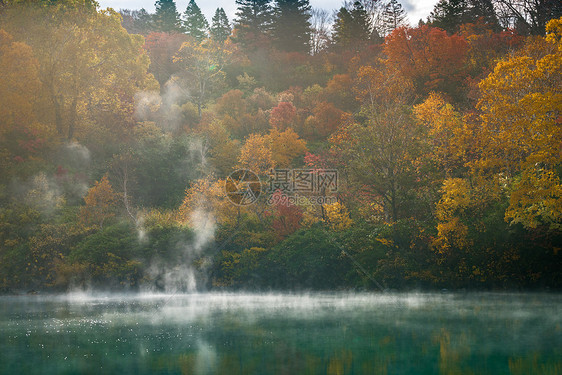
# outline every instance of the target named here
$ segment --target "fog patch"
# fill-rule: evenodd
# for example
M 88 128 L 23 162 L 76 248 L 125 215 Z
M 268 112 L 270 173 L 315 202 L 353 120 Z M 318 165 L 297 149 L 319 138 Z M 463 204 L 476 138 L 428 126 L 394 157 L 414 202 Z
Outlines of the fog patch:
M 91 160 L 91 153 L 87 147 L 77 142 L 70 142 L 64 146 L 65 151 L 66 155 L 66 160 L 76 163 L 82 166 L 88 166 Z
M 62 189 L 54 178 L 49 176 L 45 172 L 40 172 L 29 180 L 24 182 L 16 181 L 12 181 L 11 185 L 11 189 L 16 197 L 21 199 L 27 205 L 38 211 L 42 214 L 47 216 L 52 215 L 55 211 L 63 206 L 65 201 Z
M 139 121 L 153 121 L 163 130 L 172 132 L 178 130 L 182 124 L 181 106 L 189 97 L 187 89 L 183 88 L 178 78 L 173 75 L 164 85 L 160 93 L 155 91 L 142 91 L 134 95 L 135 105 L 134 117 Z

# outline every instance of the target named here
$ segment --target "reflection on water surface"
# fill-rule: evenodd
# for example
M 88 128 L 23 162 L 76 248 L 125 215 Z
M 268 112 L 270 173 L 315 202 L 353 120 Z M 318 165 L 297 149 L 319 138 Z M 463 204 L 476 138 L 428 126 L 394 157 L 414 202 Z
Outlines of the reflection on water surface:
M 0 373 L 121 373 L 144 374 L 158 373 L 197 374 L 437 374 L 562 374 L 562 296 L 551 294 L 428 294 L 313 294 L 299 295 L 223 294 L 104 296 L 75 295 L 59 296 L 0 297 Z

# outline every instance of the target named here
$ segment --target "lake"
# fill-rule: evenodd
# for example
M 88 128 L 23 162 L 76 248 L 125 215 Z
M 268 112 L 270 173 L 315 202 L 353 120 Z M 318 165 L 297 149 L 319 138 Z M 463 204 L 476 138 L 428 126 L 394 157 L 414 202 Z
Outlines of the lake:
M 107 373 L 130 374 L 537 374 L 562 374 L 562 295 L 542 293 L 404 293 L 356 294 L 341 293 L 280 294 L 202 294 L 182 295 L 102 295 L 73 294 L 58 296 L 0 296 L 0 374 L 103 374 Z

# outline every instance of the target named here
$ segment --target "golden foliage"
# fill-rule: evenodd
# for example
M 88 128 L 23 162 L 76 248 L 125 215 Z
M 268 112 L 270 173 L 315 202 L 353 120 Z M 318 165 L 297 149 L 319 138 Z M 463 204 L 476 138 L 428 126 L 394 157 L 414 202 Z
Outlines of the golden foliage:
M 248 169 L 260 175 L 265 175 L 270 169 L 275 167 L 286 168 L 290 167 L 293 160 L 298 157 L 304 155 L 307 151 L 305 140 L 300 139 L 298 135 L 293 129 L 289 128 L 281 132 L 275 128 L 271 128 L 268 135 L 251 134 L 247 139 L 241 150 L 238 167 Z
M 268 171 L 276 166 L 269 142 L 266 136 L 255 134 L 250 134 L 242 147 L 240 156 L 238 160 L 238 168 L 248 169 L 259 175 L 266 175 Z
M 436 159 L 435 162 L 449 173 L 456 167 L 462 166 L 467 159 L 467 154 L 471 146 L 471 130 L 463 120 L 460 114 L 455 110 L 453 106 L 447 103 L 439 93 L 432 92 L 426 100 L 422 103 L 414 106 L 414 114 L 417 120 L 427 129 L 428 141 L 432 150 L 432 157 Z
M 80 209 L 80 221 L 85 227 L 94 226 L 102 227 L 105 220 L 115 216 L 116 210 L 116 205 L 118 200 L 118 196 L 114 191 L 109 181 L 105 175 L 100 181 L 96 182 L 94 186 L 90 188 L 84 200 L 86 204 Z
M 268 141 L 274 165 L 281 168 L 287 168 L 291 166 L 292 161 L 296 158 L 304 155 L 308 151 L 304 140 L 300 139 L 297 133 L 292 128 L 288 128 L 281 132 L 275 128 L 271 128 L 269 133 L 266 137 Z
M 201 220 L 214 222 L 211 224 L 222 224 L 226 225 L 235 223 L 238 217 L 239 213 L 238 207 L 227 199 L 224 180 L 213 180 L 210 176 L 196 181 L 186 190 L 186 194 L 182 203 L 178 211 L 178 220 L 194 228 L 201 224 Z
M 562 186 L 560 183 L 560 178 L 553 171 L 542 170 L 524 170 L 519 179 L 515 182 L 513 191 L 510 197 L 510 204 L 505 214 L 505 219 L 512 224 L 520 223 L 529 228 L 536 228 L 541 225 L 546 225 L 553 230 L 562 230 Z
M 33 106 L 38 92 L 41 85 L 38 77 L 39 69 L 39 65 L 30 46 L 24 43 L 14 41 L 12 35 L 0 28 L 0 121 L 3 125 L 0 128 L 0 135 L 6 133 L 11 127 L 24 125 L 27 126 L 35 121 L 35 115 L 33 110 Z
M 353 225 L 353 221 L 350 217 L 347 208 L 339 202 L 334 203 L 325 205 L 324 207 L 326 215 L 326 220 L 330 227 L 332 231 L 338 232 L 343 231 L 349 229 Z
M 481 156 L 475 165 L 479 169 L 497 173 L 503 173 L 509 179 L 513 179 L 510 203 L 505 219 L 512 223 L 522 223 L 525 227 L 534 228 L 541 222 L 550 224 L 551 229 L 560 228 L 561 220 L 559 199 L 562 188 L 560 181 L 559 167 L 562 163 L 562 87 L 562 18 L 548 22 L 546 39 L 533 39 L 522 52 L 499 62 L 492 73 L 480 83 L 482 98 L 478 105 L 482 112 L 482 123 L 477 139 Z
M 471 243 L 468 237 L 468 227 L 460 219 L 464 212 L 472 206 L 473 202 L 471 189 L 467 180 L 456 178 L 453 178 L 444 180 L 443 187 L 443 195 L 437 206 L 436 215 L 439 222 L 437 226 L 438 232 L 437 238 L 434 242 L 434 245 L 441 254 L 447 253 L 453 247 L 460 249 L 466 249 Z

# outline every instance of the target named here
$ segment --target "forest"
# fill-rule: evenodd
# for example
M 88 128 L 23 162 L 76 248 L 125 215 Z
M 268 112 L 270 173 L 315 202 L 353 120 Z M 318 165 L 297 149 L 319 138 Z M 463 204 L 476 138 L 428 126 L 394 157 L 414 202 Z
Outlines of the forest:
M 180 11 L 173 0 L 156 0 L 155 11 L 101 9 L 94 0 L 0 0 L 0 293 L 79 290 L 182 291 L 207 290 L 395 290 L 476 289 L 480 290 L 561 289 L 562 262 L 562 6 L 558 1 L 498 0 L 439 0 L 428 18 L 410 26 L 398 0 L 345 1 L 338 10 L 313 9 L 307 0 L 236 0 L 237 12 L 231 20 L 221 7 L 208 21 L 194 0 Z M 252 202 L 231 199 L 244 186 L 252 186 Z M 250 170 L 257 179 L 248 184 L 235 171 Z

